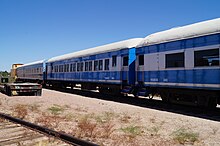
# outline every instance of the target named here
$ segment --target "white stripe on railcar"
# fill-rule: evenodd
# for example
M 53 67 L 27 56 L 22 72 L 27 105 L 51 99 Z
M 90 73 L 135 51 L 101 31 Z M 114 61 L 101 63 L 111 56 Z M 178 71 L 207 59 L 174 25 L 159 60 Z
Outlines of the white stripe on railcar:
M 216 88 L 220 88 L 220 84 L 200 84 L 186 83 L 171 83 L 157 82 L 144 82 L 145 84 L 156 85 L 164 85 L 179 86 L 183 86 L 198 87 L 209 87 Z

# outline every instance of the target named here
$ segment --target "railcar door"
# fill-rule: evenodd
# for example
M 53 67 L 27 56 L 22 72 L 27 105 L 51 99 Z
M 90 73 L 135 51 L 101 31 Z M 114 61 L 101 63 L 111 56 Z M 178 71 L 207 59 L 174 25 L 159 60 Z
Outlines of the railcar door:
M 54 71 L 53 67 L 53 63 L 51 63 L 50 66 L 51 67 L 50 71 L 49 78 L 53 78 L 52 73 L 53 75 L 53 69 Z
M 121 78 L 123 85 L 134 85 L 135 83 L 135 63 L 136 57 L 135 48 L 131 48 L 130 50 L 129 48 L 129 51 L 127 55 L 123 55 L 122 58 L 122 63 Z
M 128 63 L 129 57 L 127 53 L 126 55 L 122 55 L 121 58 L 122 59 L 121 64 L 121 80 L 123 85 L 127 85 L 128 83 L 128 69 L 129 71 L 128 67 Z
M 43 64 L 43 71 L 42 72 L 43 76 L 43 80 L 47 80 L 47 76 L 48 68 L 47 69 L 48 65 L 47 66 L 46 61 L 44 61 Z

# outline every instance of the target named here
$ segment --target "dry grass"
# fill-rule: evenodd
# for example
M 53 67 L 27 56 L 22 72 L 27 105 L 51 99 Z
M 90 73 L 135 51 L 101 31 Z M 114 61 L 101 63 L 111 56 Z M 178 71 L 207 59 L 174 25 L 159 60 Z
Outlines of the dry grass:
M 184 128 L 181 128 L 179 129 L 175 131 L 174 131 L 172 135 L 173 135 L 173 139 L 180 144 L 194 144 L 194 142 L 198 141 L 199 135 L 199 133 L 196 133 L 190 130 L 188 130 Z
M 64 117 L 65 120 L 68 121 L 73 121 L 76 117 L 77 116 L 71 113 L 67 113 Z
M 0 123 L 2 123 L 6 121 L 5 119 L 1 118 L 0 119 Z
M 142 134 L 143 133 L 145 132 L 141 129 L 143 128 L 139 126 L 130 125 L 128 126 L 120 129 L 124 132 L 124 135 L 125 133 L 128 137 L 133 138 L 134 138 Z
M 28 104 L 28 109 L 33 112 L 37 112 L 36 113 L 40 112 L 40 105 L 36 103 L 34 103 L 29 105 Z
M 13 109 L 13 115 L 18 118 L 23 119 L 27 117 L 28 113 L 28 106 L 24 104 L 18 104 L 14 106 Z
M 123 123 L 129 123 L 131 119 L 131 116 L 129 114 L 125 113 L 124 112 L 120 118 L 120 121 Z
M 78 112 L 86 112 L 84 113 L 88 112 L 88 109 L 84 107 L 78 106 L 74 109 L 74 110 Z
M 95 136 L 95 128 L 97 127 L 97 123 L 96 122 L 92 122 L 89 117 L 89 115 L 85 115 L 87 116 L 82 117 L 79 121 L 77 126 L 79 130 L 78 135 L 80 137 L 91 137 Z
M 140 146 L 140 142 L 136 137 L 132 137 L 129 135 L 125 134 L 122 134 L 118 135 L 114 135 L 113 142 L 111 145 L 115 145 L 119 146 L 117 145 L 124 146 Z
M 99 124 L 103 124 L 114 119 L 117 115 L 115 113 L 111 112 L 105 112 L 101 115 L 96 116 L 96 115 L 93 116 L 95 119 Z
M 87 114 L 78 118 L 78 120 L 74 120 L 77 122 L 76 127 L 73 127 L 71 133 L 75 136 L 79 137 L 80 138 L 85 138 L 102 139 L 107 139 L 111 138 L 111 136 L 116 129 L 115 128 L 114 129 L 115 125 L 112 120 L 111 120 L 114 115 L 113 113 L 105 113 L 102 115 L 97 116 L 94 114 Z
M 159 136 L 159 134 L 158 134 L 160 130 L 161 127 L 159 126 L 154 126 L 149 129 L 148 130 L 150 131 L 150 135 L 153 136 Z
M 64 118 L 58 115 L 50 115 L 46 113 L 42 113 L 42 114 L 41 116 L 37 118 L 35 122 L 41 124 L 43 126 L 50 128 L 55 129 L 59 127 L 60 122 L 64 120 Z
M 109 122 L 103 124 L 102 126 L 102 130 L 101 137 L 104 138 L 110 138 L 110 137 L 112 134 L 116 129 L 114 129 L 115 124 L 111 121 L 107 121 Z
M 134 124 L 135 120 L 127 113 L 122 113 L 120 116 L 115 113 L 111 112 L 105 112 L 99 115 L 93 113 L 89 114 L 82 113 L 82 111 L 85 112 L 82 108 L 78 109 L 77 114 L 68 113 L 64 113 L 66 109 L 71 108 L 65 105 L 63 106 L 55 104 L 48 108 L 47 107 L 47 112 L 40 112 L 38 104 L 35 103 L 30 105 L 17 106 L 17 113 L 23 113 L 20 111 L 27 110 L 36 112 L 41 115 L 39 115 L 35 122 L 46 127 L 50 128 L 55 130 L 62 131 L 62 123 L 67 122 L 72 123 L 64 126 L 68 126 L 72 127 L 66 132 L 75 136 L 79 138 L 82 138 L 87 140 L 91 140 L 102 145 L 125 145 L 136 146 L 140 145 L 140 140 L 143 140 L 143 136 L 149 136 L 144 130 L 144 127 Z M 158 133 L 160 129 L 162 124 L 159 124 L 148 129 L 148 133 L 150 130 L 150 135 L 155 137 L 152 138 L 160 138 Z M 155 124 L 157 123 L 155 118 L 150 119 L 150 123 Z M 118 129 L 116 125 L 117 122 L 121 123 L 122 128 Z M 22 114 L 25 118 L 26 111 Z

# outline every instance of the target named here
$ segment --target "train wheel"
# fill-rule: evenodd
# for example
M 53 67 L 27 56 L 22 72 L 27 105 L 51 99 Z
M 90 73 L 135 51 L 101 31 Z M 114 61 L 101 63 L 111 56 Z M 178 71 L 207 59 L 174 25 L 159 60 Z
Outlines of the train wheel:
M 149 96 L 148 96 L 150 100 L 152 100 L 155 94 L 149 94 Z
M 38 92 L 37 90 L 36 94 L 35 92 L 36 96 L 41 96 L 42 92 L 40 89 Z
M 6 93 L 8 96 L 12 96 L 12 92 L 10 87 L 7 87 L 7 92 Z

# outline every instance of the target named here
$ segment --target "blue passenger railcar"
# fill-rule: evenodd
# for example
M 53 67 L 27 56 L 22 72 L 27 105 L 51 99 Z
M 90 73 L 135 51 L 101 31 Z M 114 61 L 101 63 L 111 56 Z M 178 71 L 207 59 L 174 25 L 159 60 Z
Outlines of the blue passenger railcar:
M 212 20 L 181 27 L 174 28 L 166 31 L 160 32 L 147 36 L 138 46 L 136 52 L 137 57 L 136 64 L 137 79 L 136 83 L 138 87 L 142 87 L 137 94 L 142 95 L 156 94 L 156 93 L 160 94 L 163 100 L 181 103 L 181 102 L 203 106 L 216 106 L 217 103 L 220 103 L 220 56 L 220 18 Z
M 17 68 L 17 81 L 32 82 L 37 82 L 42 83 L 43 81 L 43 75 L 44 67 L 43 63 L 44 65 L 44 60 L 40 60 L 40 61 L 33 62 L 31 63 L 25 64 Z
M 47 83 L 56 86 L 69 86 L 73 87 L 77 84 L 81 84 L 82 89 L 96 90 L 97 88 L 101 92 L 106 92 L 115 94 L 116 93 L 120 93 L 120 89 L 122 84 L 135 84 L 135 71 L 134 67 L 135 63 L 135 46 L 143 39 L 137 38 L 136 39 L 132 39 L 114 43 L 85 50 L 61 56 L 55 57 L 50 59 L 46 62 L 47 70 L 46 68 L 47 78 Z

